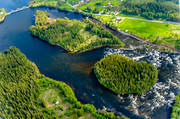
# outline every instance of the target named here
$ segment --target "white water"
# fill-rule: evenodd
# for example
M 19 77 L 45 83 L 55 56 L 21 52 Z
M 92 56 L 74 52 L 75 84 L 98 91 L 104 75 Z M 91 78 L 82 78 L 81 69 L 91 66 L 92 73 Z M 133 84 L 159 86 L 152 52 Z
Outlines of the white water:
M 109 48 L 107 48 L 106 52 L 105 50 L 105 55 L 109 55 L 114 53 L 118 53 L 131 58 L 137 61 L 141 60 L 146 61 L 152 64 L 158 68 L 158 69 L 163 71 L 165 76 L 161 77 L 161 80 L 158 80 L 156 84 L 148 91 L 142 95 L 137 95 L 129 94 L 127 98 L 122 95 L 118 95 L 119 100 L 123 101 L 130 100 L 130 104 L 128 105 L 127 105 L 126 109 L 130 110 L 135 113 L 134 114 L 138 115 L 142 115 L 147 119 L 152 118 L 153 112 L 155 112 L 159 109 L 163 107 L 165 107 L 168 111 L 172 106 L 174 99 L 175 101 L 175 96 L 180 90 L 180 54 L 174 54 L 162 53 L 158 51 L 155 50 L 149 51 L 148 50 L 142 53 L 140 53 L 136 51 L 130 51 L 120 50 Z

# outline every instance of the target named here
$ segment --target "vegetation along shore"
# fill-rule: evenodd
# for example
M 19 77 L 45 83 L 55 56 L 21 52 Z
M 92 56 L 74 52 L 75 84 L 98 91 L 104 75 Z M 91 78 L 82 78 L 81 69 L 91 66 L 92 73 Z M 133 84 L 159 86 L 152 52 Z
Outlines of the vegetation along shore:
M 94 23 L 88 19 L 89 18 L 83 20 L 85 21 L 73 20 L 69 20 L 68 18 L 60 19 L 52 19 L 48 17 L 50 15 L 46 12 L 42 11 L 38 11 L 36 12 L 35 21 L 35 25 L 31 26 L 30 28 L 31 34 L 39 38 L 48 42 L 53 45 L 59 45 L 65 49 L 70 52 L 81 52 L 86 51 L 93 48 L 107 46 L 115 46 L 119 45 L 121 47 L 124 45 L 121 40 L 108 31 L 104 29 L 97 24 Z
M 7 14 L 6 13 L 5 9 L 3 8 L 1 8 L 0 11 L 0 22 L 4 21 L 5 18 Z
M 60 81 L 56 81 L 45 76 L 41 74 L 36 65 L 27 59 L 25 55 L 21 53 L 18 49 L 14 47 L 9 47 L 11 48 L 1 53 L 0 54 L 0 99 L 1 105 L 0 112 L 1 118 L 32 118 L 43 119 L 41 118 L 52 119 L 60 118 L 62 119 L 66 118 L 71 119 L 87 118 L 94 119 L 126 119 L 126 117 L 115 116 L 113 113 L 106 112 L 105 110 L 97 110 L 93 105 L 87 104 L 82 104 L 78 101 L 74 93 L 70 87 L 65 83 Z

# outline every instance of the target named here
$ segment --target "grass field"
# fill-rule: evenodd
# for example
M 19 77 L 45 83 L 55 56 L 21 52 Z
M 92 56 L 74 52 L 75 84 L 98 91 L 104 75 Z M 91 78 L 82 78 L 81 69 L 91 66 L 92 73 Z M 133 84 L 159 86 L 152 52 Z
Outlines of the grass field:
M 85 10 L 83 11 L 90 12 L 100 12 L 105 10 L 106 11 L 110 10 L 112 7 L 115 7 L 120 5 L 121 3 L 121 1 L 119 0 L 91 0 L 87 3 L 83 4 L 78 7 L 78 9 Z M 107 4 L 112 3 L 109 5 Z
M 118 17 L 100 16 L 94 16 L 105 24 L 110 24 L 113 26 L 117 27 L 117 28 L 122 30 L 123 31 L 127 31 L 128 29 L 128 33 L 135 35 L 148 41 L 152 43 L 162 45 L 167 46 L 171 48 L 175 48 L 176 50 L 180 50 L 180 25 L 169 24 L 165 23 L 158 23 L 145 21 L 130 19 L 125 19 L 121 22 L 116 22 L 116 18 Z
M 65 1 L 59 0 L 31 0 L 29 3 L 29 5 L 33 7 L 44 6 L 52 7 L 56 8 L 60 10 L 71 11 L 75 9 L 73 8 L 66 3 Z

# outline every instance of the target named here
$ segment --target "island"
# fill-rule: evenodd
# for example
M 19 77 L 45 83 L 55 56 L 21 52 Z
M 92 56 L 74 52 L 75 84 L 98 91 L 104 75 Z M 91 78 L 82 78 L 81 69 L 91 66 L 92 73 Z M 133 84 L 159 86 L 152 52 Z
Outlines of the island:
M 173 106 L 171 117 L 171 119 L 179 119 L 180 117 L 180 93 L 179 93 L 176 98 L 175 102 Z
M 69 52 L 73 53 L 78 52 L 82 52 L 96 48 L 107 46 L 117 46 L 121 47 L 124 46 L 123 42 L 115 36 L 110 32 L 106 30 L 99 25 L 94 23 L 90 20 L 87 18 L 82 21 L 76 20 L 71 20 L 67 18 L 59 19 L 54 19 L 47 17 L 50 15 L 45 11 L 37 11 L 35 17 L 35 25 L 33 25 L 29 28 L 32 35 L 37 37 L 45 41 L 46 41 L 52 45 L 56 45 L 60 46 Z
M 149 64 L 145 62 L 137 62 L 131 59 L 126 57 L 119 54 L 113 54 L 111 55 L 105 56 L 104 58 L 97 62 L 94 66 L 94 71 L 97 78 L 100 83 L 101 84 L 105 87 L 111 90 L 116 93 L 121 94 L 141 94 L 143 93 L 152 87 L 156 83 L 157 79 L 158 71 L 156 67 L 151 64 Z
M 57 119 L 55 118 L 64 119 L 66 118 L 71 119 L 81 119 L 79 118 L 92 119 L 128 119 L 125 117 L 121 116 L 116 116 L 111 112 L 107 112 L 104 110 L 97 110 L 93 105 L 89 104 L 81 104 L 77 99 L 72 89 L 65 83 L 60 81 L 56 81 L 47 77 L 40 73 L 40 72 L 35 64 L 27 59 L 25 55 L 19 51 L 16 47 L 11 47 L 5 51 L 0 53 L 0 103 L 1 101 L 0 116 L 2 118 L 21 118 L 28 119 L 26 118 L 47 119 Z
M 0 22 L 4 21 L 5 18 L 7 14 L 4 8 L 0 8 Z

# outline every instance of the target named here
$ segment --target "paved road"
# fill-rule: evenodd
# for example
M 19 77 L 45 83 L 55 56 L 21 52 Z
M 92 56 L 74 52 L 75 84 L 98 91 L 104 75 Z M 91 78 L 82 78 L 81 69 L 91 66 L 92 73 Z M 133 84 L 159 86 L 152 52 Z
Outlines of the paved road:
M 124 19 L 125 18 L 138 20 L 152 22 L 160 23 L 164 23 L 173 24 L 180 25 L 180 22 L 166 21 L 161 21 L 153 20 L 143 19 L 130 17 L 126 17 L 116 16 L 118 18 L 123 18 Z M 112 15 L 105 15 L 99 14 L 95 14 L 95 15 L 108 16 L 114 16 Z

